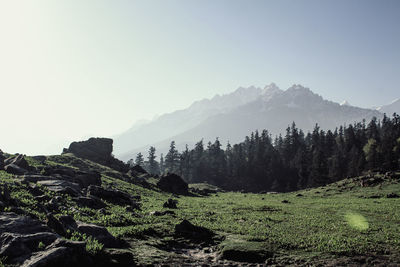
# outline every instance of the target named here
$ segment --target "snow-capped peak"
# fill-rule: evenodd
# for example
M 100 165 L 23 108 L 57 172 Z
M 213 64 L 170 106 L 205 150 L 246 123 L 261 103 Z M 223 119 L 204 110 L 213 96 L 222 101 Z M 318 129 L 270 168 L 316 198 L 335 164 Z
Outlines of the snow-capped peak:
M 342 106 L 351 106 L 351 104 L 346 100 L 343 101 L 339 104 Z

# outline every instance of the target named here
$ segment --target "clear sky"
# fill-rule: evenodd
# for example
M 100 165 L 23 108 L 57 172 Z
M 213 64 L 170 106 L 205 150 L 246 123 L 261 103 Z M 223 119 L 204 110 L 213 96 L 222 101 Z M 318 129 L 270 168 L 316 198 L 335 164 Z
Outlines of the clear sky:
M 8 1 L 0 0 L 0 149 L 7 152 L 32 154 L 59 153 L 70 141 L 91 136 L 110 136 L 128 129 L 135 121 L 186 107 L 195 100 L 230 92 L 241 86 L 262 86 L 274 82 L 284 90 L 294 83 L 305 85 L 325 98 L 339 102 L 347 99 L 351 104 L 366 107 L 385 104 L 400 96 L 400 0 L 341 0 L 243 1 L 203 0 L 199 1 L 145 0 L 141 1 L 127 0 L 64 0 Z

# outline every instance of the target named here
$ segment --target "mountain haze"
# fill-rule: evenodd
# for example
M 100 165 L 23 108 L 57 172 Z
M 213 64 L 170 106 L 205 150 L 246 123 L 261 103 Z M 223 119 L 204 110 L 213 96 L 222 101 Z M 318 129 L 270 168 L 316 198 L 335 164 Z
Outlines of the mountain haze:
M 400 112 L 400 98 L 399 98 L 389 103 L 391 104 L 381 106 L 376 109 L 382 113 L 386 113 L 387 116 L 392 116 L 394 112 L 395 113 L 399 114 Z
M 374 116 L 379 118 L 383 115 L 380 111 L 345 105 L 326 100 L 309 89 L 300 85 L 295 85 L 284 91 L 272 83 L 264 88 L 258 88 L 253 86 L 246 88 L 241 87 L 230 94 L 222 95 L 217 95 L 211 99 L 206 99 L 195 102 L 188 108 L 163 115 L 152 121 L 130 130 L 114 138 L 115 140 L 116 155 L 125 160 L 132 158 L 139 152 L 145 153 L 151 145 L 155 146 L 158 152 L 165 153 L 168 149 L 170 142 L 175 139 L 178 149 L 183 149 L 187 143 L 191 147 L 202 138 L 205 142 L 214 141 L 217 136 L 223 144 L 239 142 L 252 131 L 266 129 L 274 136 L 285 132 L 286 128 L 294 121 L 299 128 L 308 131 L 312 130 L 317 122 L 322 129 L 334 129 L 338 126 L 361 121 L 364 119 L 369 120 Z

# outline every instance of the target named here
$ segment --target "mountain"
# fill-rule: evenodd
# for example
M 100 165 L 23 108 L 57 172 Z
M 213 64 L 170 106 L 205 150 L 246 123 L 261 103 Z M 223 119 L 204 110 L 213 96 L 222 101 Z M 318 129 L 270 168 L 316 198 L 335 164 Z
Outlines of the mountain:
M 342 106 L 351 106 L 351 104 L 346 100 L 343 101 L 339 104 Z
M 394 113 L 400 114 L 400 98 L 398 98 L 390 103 L 390 104 L 379 107 L 375 110 L 377 110 L 382 113 L 386 113 L 387 116 L 391 117 L 393 114 Z
M 201 123 L 208 118 L 215 115 L 227 113 L 237 107 L 253 101 L 262 96 L 270 98 L 281 91 L 274 83 L 262 89 L 252 86 L 247 88 L 241 87 L 229 94 L 215 96 L 211 99 L 205 99 L 195 102 L 186 109 L 173 112 L 162 115 L 155 119 L 147 123 L 135 124 L 132 128 L 118 136 L 114 137 L 115 148 L 114 153 L 120 156 L 130 152 L 135 149 L 141 149 L 145 146 L 147 151 L 149 145 L 156 143 L 191 129 Z M 125 159 L 126 157 L 121 157 Z
M 136 129 L 124 133 L 114 139 L 117 150 L 116 155 L 125 160 L 133 158 L 137 152 L 147 153 L 149 145 L 154 145 L 159 152 L 165 153 L 168 149 L 170 142 L 175 139 L 178 149 L 183 149 L 186 143 L 191 147 L 202 138 L 205 142 L 214 141 L 217 136 L 224 145 L 226 142 L 235 143 L 242 141 L 251 131 L 267 129 L 274 136 L 285 132 L 286 127 L 294 121 L 299 128 L 307 131 L 313 129 L 317 122 L 322 129 L 333 129 L 338 126 L 370 119 L 375 116 L 379 118 L 383 114 L 376 110 L 360 108 L 348 105 L 342 105 L 324 99 L 307 88 L 300 85 L 294 85 L 285 91 L 278 88 L 274 83 L 262 89 L 254 87 L 239 88 L 231 94 L 216 96 L 211 99 L 206 99 L 193 103 L 189 108 L 164 115 L 155 120 Z

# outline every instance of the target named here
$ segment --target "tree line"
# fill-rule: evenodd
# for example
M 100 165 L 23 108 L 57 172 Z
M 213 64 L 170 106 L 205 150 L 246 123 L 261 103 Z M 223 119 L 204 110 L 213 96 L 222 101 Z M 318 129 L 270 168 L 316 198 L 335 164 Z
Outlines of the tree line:
M 399 169 L 400 163 L 400 116 L 394 113 L 392 119 L 384 115 L 382 120 L 372 119 L 368 124 L 364 121 L 346 126 L 341 126 L 332 131 L 324 131 L 316 124 L 312 132 L 306 134 L 293 123 L 286 129 L 286 133 L 273 138 L 267 130 L 253 132 L 240 143 L 233 145 L 228 143 L 224 150 L 218 138 L 213 142 L 203 143 L 203 139 L 196 143 L 193 149 L 187 148 L 180 152 L 176 149 L 175 142 L 171 142 L 170 148 L 165 157 L 161 154 L 160 161 L 156 160 L 156 148 L 151 146 L 146 160 L 142 154 L 138 153 L 135 160 L 131 159 L 128 163 L 142 166 L 150 173 L 156 175 L 163 174 L 168 172 L 180 175 L 189 183 L 207 182 L 228 190 L 267 191 L 290 191 L 310 187 L 319 186 L 348 177 L 358 176 L 367 171 L 376 171 L 385 172 Z

